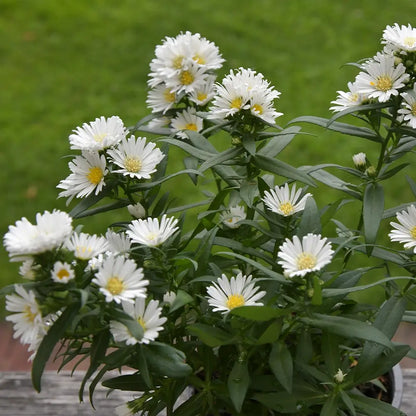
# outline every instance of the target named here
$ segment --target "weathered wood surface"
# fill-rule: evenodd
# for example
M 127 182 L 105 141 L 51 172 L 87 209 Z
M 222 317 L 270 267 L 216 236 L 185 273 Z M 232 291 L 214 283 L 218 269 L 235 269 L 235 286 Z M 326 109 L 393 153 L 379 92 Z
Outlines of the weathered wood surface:
M 94 397 L 95 411 L 91 406 L 88 400 L 88 393 L 86 393 L 85 401 L 79 404 L 78 391 L 83 374 L 82 372 L 77 372 L 71 377 L 69 372 L 60 373 L 46 372 L 42 380 L 42 393 L 35 392 L 31 384 L 30 373 L 26 372 L 0 372 L 0 415 L 5 416 L 108 416 L 115 416 L 115 407 L 132 398 L 132 393 L 114 391 L 107 397 L 108 390 L 100 386 L 97 387 Z M 408 416 L 416 416 L 416 369 L 403 369 L 403 396 L 401 410 Z

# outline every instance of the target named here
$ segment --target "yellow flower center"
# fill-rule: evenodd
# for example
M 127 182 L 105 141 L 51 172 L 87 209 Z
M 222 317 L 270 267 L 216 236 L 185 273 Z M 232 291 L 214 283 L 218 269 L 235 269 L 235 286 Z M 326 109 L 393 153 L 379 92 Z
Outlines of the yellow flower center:
M 204 65 L 206 62 L 204 58 L 197 54 L 197 55 L 194 56 L 193 59 L 195 62 L 201 65 Z
M 23 311 L 24 317 L 30 322 L 34 322 L 35 319 L 37 314 L 32 312 L 31 308 L 29 305 L 25 305 Z
M 241 107 L 243 103 L 242 97 L 237 97 L 233 99 L 230 104 L 230 108 L 241 108 Z
M 412 36 L 409 36 L 404 39 L 404 44 L 409 47 L 415 46 L 414 45 L 416 41 L 416 38 Z
M 350 101 L 353 102 L 357 102 L 359 99 L 359 94 L 357 93 L 352 93 L 350 96 Z
M 59 279 L 61 280 L 65 278 L 69 277 L 70 274 L 69 274 L 68 270 L 63 268 L 64 269 L 60 269 L 56 274 L 58 278 Z
M 137 321 L 140 325 L 144 331 L 146 331 L 146 327 L 143 317 L 139 317 L 138 316 Z
M 226 305 L 230 310 L 237 307 L 242 306 L 246 303 L 245 302 L 243 295 L 239 294 L 232 294 L 234 295 L 230 295 L 227 300 Z
M 412 104 L 411 107 L 411 111 L 410 111 L 413 116 L 416 116 L 416 102 Z
M 93 138 L 97 143 L 103 143 L 101 142 L 105 139 L 104 138 L 109 134 L 105 132 L 106 133 L 102 133 L 96 134 L 94 135 Z
M 170 103 L 175 101 L 175 93 L 172 92 L 168 89 L 167 88 L 164 92 L 164 99 L 168 102 Z
M 181 69 L 183 60 L 183 56 L 178 56 L 173 60 L 172 65 L 175 69 Z
M 198 101 L 202 101 L 206 100 L 207 96 L 207 94 L 202 92 L 198 92 L 197 95 L 197 97 Z
M 82 246 L 77 246 L 75 249 L 76 253 L 76 257 L 82 259 L 87 259 L 91 257 L 92 250 L 90 247 Z
M 89 169 L 89 174 L 88 172 L 87 178 L 92 184 L 97 185 L 99 184 L 103 177 L 103 172 L 101 168 L 97 166 L 96 166 Z
M 410 234 L 413 239 L 416 239 L 416 226 L 413 226 L 411 230 L 410 229 Z
M 182 71 L 180 75 L 179 80 L 182 85 L 189 85 L 193 83 L 194 79 L 195 79 L 193 74 L 191 72 L 184 70 L 186 71 Z
M 124 289 L 124 284 L 122 280 L 119 277 L 115 276 L 109 279 L 107 283 L 106 288 L 112 295 L 117 295 L 121 293 Z
M 254 111 L 261 115 L 263 114 L 263 110 L 262 106 L 258 104 L 254 104 L 252 108 L 253 108 Z
M 288 200 L 288 202 L 281 203 L 279 207 L 281 211 L 282 211 L 285 216 L 292 214 L 294 210 L 294 206 Z
M 298 256 L 297 261 L 297 265 L 299 270 L 311 269 L 312 268 L 316 265 L 317 261 L 316 257 L 308 253 L 302 253 Z
M 125 162 L 124 160 L 125 169 L 129 172 L 136 173 L 140 171 L 142 167 L 142 163 L 139 159 L 132 157 L 126 157 Z
M 185 127 L 186 130 L 190 130 L 197 131 L 197 127 L 195 123 L 187 123 Z
M 393 85 L 393 82 L 390 76 L 386 75 L 382 75 L 382 76 L 377 77 L 376 83 L 372 82 L 371 81 L 371 85 L 375 86 L 375 88 L 381 91 L 385 92 L 391 89 Z

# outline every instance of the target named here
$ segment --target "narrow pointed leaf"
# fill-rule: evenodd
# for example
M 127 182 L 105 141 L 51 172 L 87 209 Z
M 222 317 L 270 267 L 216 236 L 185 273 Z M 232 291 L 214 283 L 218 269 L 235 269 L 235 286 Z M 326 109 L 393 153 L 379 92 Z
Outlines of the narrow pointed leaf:
M 229 375 L 227 385 L 231 400 L 237 412 L 241 412 L 242 407 L 248 388 L 250 380 L 249 374 L 247 366 L 247 362 L 236 361 Z
M 363 207 L 363 215 L 365 239 L 367 244 L 367 254 L 371 254 L 373 245 L 375 244 L 381 219 L 382 219 L 384 208 L 384 191 L 382 186 L 377 183 L 373 184 L 368 184 L 364 192 Z
M 280 342 L 273 344 L 269 357 L 269 364 L 275 377 L 288 393 L 292 393 L 293 381 L 293 361 L 290 352 L 284 343 Z

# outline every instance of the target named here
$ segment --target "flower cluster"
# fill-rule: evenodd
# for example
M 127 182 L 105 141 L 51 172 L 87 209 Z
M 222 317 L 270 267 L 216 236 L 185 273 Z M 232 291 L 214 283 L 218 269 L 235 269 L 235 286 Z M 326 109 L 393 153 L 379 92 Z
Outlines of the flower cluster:
M 412 202 L 385 209 L 386 180 L 399 177 L 406 164 L 395 163 L 416 145 L 415 86 L 416 36 L 414 28 L 396 25 L 383 31 L 384 50 L 362 64 L 355 81 L 332 102 L 333 119 L 305 115 L 282 128 L 274 123 L 280 115 L 273 102 L 280 94 L 261 73 L 245 68 L 233 69 L 217 84 L 216 72 L 224 62 L 216 45 L 197 34 L 188 32 L 164 39 L 150 64 L 148 105 L 153 112 L 128 130 L 119 116 L 102 117 L 76 128 L 69 137 L 70 148 L 82 152 L 69 163 L 70 175 L 58 184 L 60 198 L 80 199 L 69 214 L 58 210 L 37 214 L 35 225 L 24 218 L 11 225 L 3 240 L 12 261 L 21 261 L 20 274 L 31 281 L 5 288 L 7 317 L 14 324 L 15 334 L 32 351 L 34 388 L 40 389 L 42 369 L 57 343 L 61 344 L 60 353 L 66 363 L 90 358 L 83 385 L 92 377 L 92 388 L 114 369 L 129 369 L 128 373 L 101 381 L 105 387 L 141 393 L 116 411 L 120 414 L 156 414 L 166 407 L 167 414 L 186 415 L 297 414 L 301 416 L 351 414 L 400 416 L 399 410 L 359 393 L 360 386 L 385 374 L 408 353 L 410 346 L 394 344 L 391 339 L 402 320 L 416 322 L 408 303 L 414 299 L 416 236 L 416 203 Z M 338 133 L 372 141 L 379 149 L 378 161 L 373 164 L 364 151 L 355 154 L 347 167 L 331 163 L 295 167 L 284 160 L 284 150 L 300 132 L 302 122 L 324 126 Z M 102 235 L 85 233 L 72 222 L 117 209 L 119 222 L 106 224 Z M 372 305 L 362 301 L 360 294 L 381 285 L 384 296 Z M 336 198 L 318 207 L 316 191 L 329 187 Z M 229 148 L 218 151 L 213 136 L 228 137 Z M 184 152 L 183 167 L 168 154 L 173 147 Z M 353 116 L 360 124 L 339 123 L 341 116 Z M 383 223 L 391 227 L 387 238 L 378 232 Z M 202 188 L 203 200 L 198 200 L 194 186 Z M 179 206 L 177 196 L 185 194 L 186 203 Z M 409 177 L 408 182 L 416 194 L 416 183 Z M 139 135 L 144 131 L 152 136 L 152 141 Z M 365 274 L 373 283 L 360 283 Z

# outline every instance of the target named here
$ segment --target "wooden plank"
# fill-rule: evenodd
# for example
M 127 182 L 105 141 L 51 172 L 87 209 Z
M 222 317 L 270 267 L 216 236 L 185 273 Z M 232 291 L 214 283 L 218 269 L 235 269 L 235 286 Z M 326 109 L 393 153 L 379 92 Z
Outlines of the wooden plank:
M 84 372 L 75 372 L 71 378 L 71 372 L 62 372 L 58 374 L 53 371 L 49 371 L 44 374 L 41 393 L 35 392 L 31 384 L 30 373 L 26 372 L 0 372 L 0 415 L 17 416 L 55 416 L 59 415 L 72 416 L 115 416 L 115 407 L 133 398 L 133 393 L 128 392 L 114 391 L 107 396 L 109 390 L 98 385 L 94 397 L 95 411 L 88 400 L 88 394 L 86 394 L 84 402 L 79 403 L 78 396 L 78 391 Z M 401 409 L 407 416 L 416 416 L 416 368 L 405 368 L 403 372 L 403 395 Z

